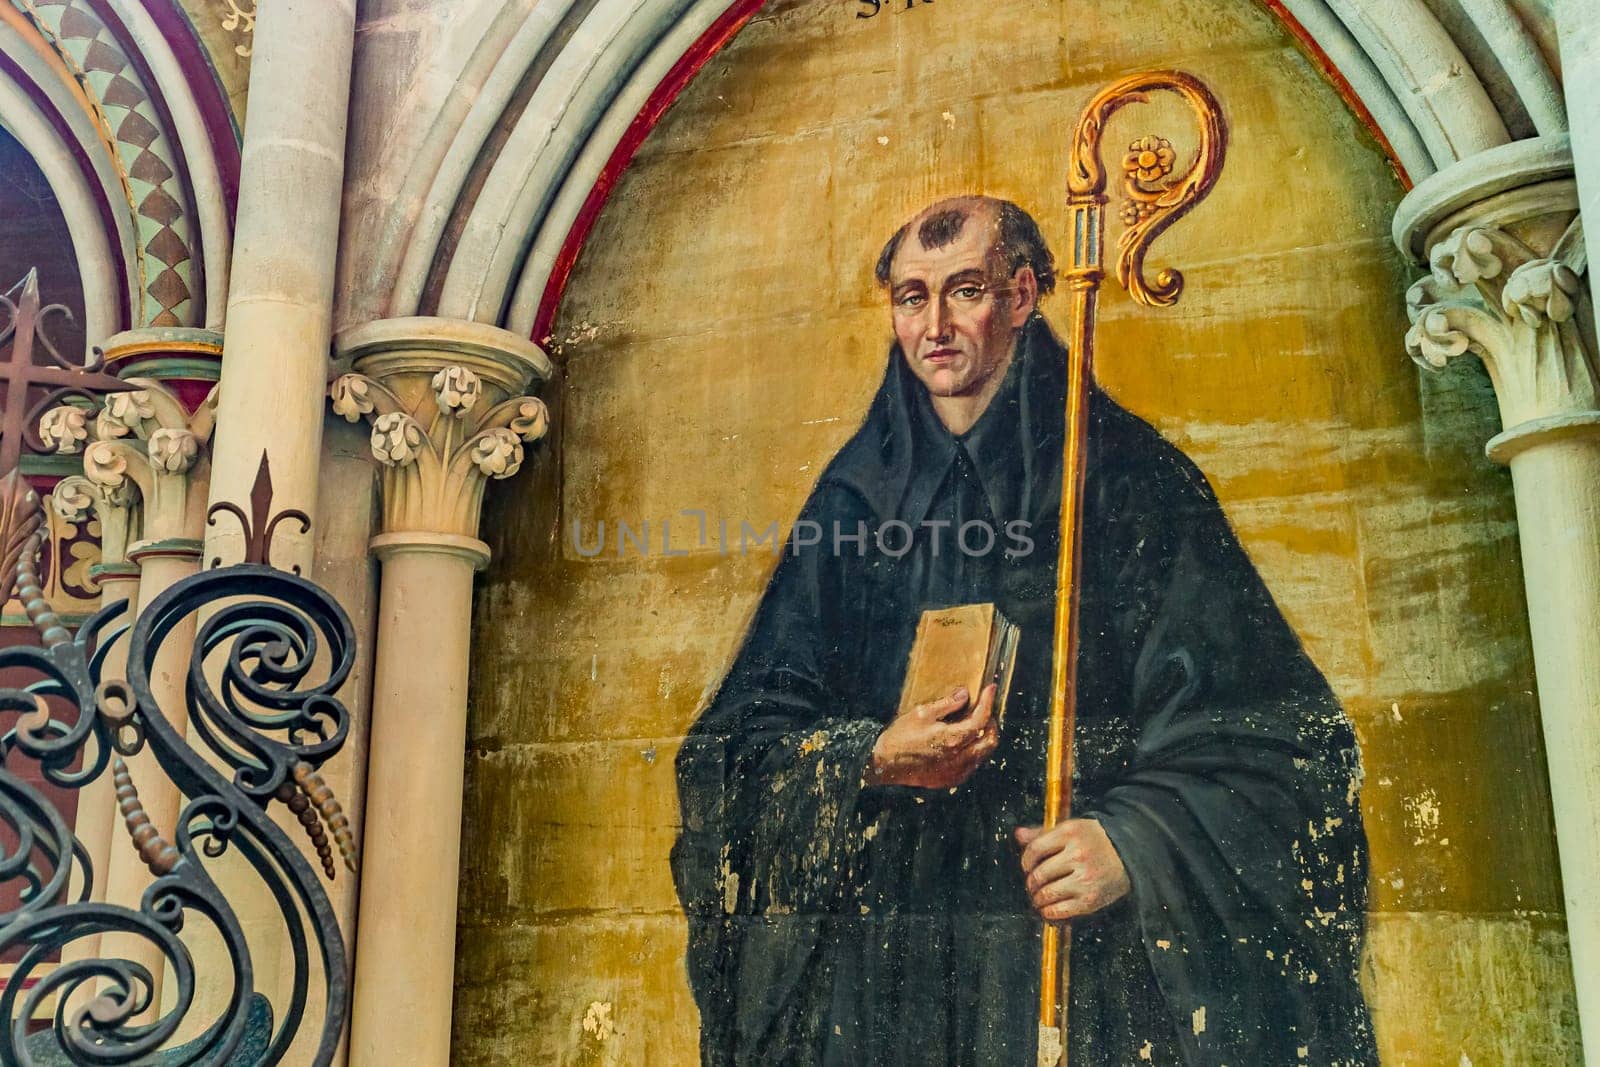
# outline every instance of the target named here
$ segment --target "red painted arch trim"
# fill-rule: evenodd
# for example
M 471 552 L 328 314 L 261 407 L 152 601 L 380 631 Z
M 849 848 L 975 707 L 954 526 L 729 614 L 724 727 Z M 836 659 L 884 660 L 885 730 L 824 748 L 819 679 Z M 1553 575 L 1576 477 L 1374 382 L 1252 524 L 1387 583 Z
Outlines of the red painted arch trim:
M 1347 105 L 1380 146 L 1406 189 L 1410 191 L 1414 183 L 1387 137 L 1382 131 L 1371 112 L 1350 83 L 1311 35 L 1280 0 L 1261 0 L 1262 4 L 1279 19 L 1333 86 Z
M 761 8 L 767 0 L 736 0 L 694 43 L 673 66 L 624 133 L 587 196 L 555 260 L 535 320 L 532 339 L 542 345 L 548 343 L 555 314 L 581 249 L 618 181 L 650 133 L 696 74 L 729 42 Z
M 651 132 L 694 76 L 727 44 L 764 5 L 765 0 L 737 0 L 696 41 L 674 65 L 629 126 L 597 178 L 556 257 L 535 318 L 532 340 L 540 345 L 548 345 L 555 315 L 582 247 L 619 180 Z M 1413 184 L 1391 145 L 1358 94 L 1321 47 L 1279 0 L 1261 0 L 1264 6 L 1282 22 L 1382 148 L 1407 190 Z

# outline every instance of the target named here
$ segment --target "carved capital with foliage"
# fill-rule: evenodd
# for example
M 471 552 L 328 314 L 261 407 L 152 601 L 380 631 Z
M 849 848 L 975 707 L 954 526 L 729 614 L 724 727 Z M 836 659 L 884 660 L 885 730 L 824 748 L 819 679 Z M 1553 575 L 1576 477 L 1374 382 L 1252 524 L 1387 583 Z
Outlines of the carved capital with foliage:
M 61 521 L 74 526 L 82 525 L 92 517 L 98 520 L 100 529 L 100 564 L 111 565 L 125 563 L 139 497 L 133 487 L 125 481 L 115 486 L 101 485 L 82 475 L 73 475 L 59 481 L 49 496 L 50 506 Z
M 371 451 L 382 470 L 384 533 L 476 539 L 485 484 L 514 476 L 525 460 L 525 447 L 546 435 L 549 419 L 544 402 L 524 392 L 550 375 L 550 362 L 536 346 L 507 332 L 478 324 L 431 319 L 385 320 L 357 328 L 338 338 L 340 352 L 352 360 L 353 370 L 330 384 L 332 410 L 352 423 L 366 419 L 371 429 Z
M 1483 361 L 1495 386 L 1504 428 L 1508 433 L 1542 420 L 1566 421 L 1600 411 L 1600 372 L 1592 339 L 1581 321 L 1590 297 L 1566 250 L 1582 247 L 1576 222 L 1549 255 L 1542 255 L 1506 231 L 1491 225 L 1458 226 L 1429 250 L 1430 273 L 1413 285 L 1406 296 L 1412 325 L 1405 340 L 1410 354 L 1424 368 L 1442 368 L 1452 359 L 1471 353 Z
M 83 454 L 83 474 L 66 480 L 69 501 L 56 507 L 93 507 L 108 530 L 121 526 L 126 540 L 194 537 L 200 501 L 192 483 L 215 424 L 215 392 L 192 414 L 167 386 L 153 379 L 130 379 L 136 389 L 107 395 L 96 410 L 69 404 L 49 410 L 41 419 L 38 434 L 61 454 Z

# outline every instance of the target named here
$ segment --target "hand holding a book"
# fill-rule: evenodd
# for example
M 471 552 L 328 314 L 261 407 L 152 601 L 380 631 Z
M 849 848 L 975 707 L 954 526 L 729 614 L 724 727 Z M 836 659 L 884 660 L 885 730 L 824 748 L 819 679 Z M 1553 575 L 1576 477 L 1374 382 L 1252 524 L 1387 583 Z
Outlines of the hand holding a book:
M 1014 832 L 1016 841 L 1024 847 L 1021 861 L 1031 902 L 1044 920 L 1067 921 L 1088 917 L 1114 904 L 1131 891 L 1127 870 L 1101 824 L 1095 819 L 1068 819 L 1050 828 L 1020 827 Z
M 974 707 L 967 687 L 958 687 L 947 698 L 916 706 L 893 720 L 876 741 L 866 773 L 867 785 L 894 785 L 927 788 L 953 788 L 963 783 L 991 757 L 998 743 L 998 723 L 993 713 L 997 687 L 991 683 L 983 689 Z

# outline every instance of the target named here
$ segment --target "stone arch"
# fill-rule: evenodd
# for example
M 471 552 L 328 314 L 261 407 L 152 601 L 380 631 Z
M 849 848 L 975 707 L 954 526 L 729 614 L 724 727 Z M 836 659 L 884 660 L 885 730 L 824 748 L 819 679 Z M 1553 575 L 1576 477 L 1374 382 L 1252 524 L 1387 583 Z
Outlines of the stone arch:
M 232 220 L 237 192 L 238 143 L 228 106 L 182 12 L 169 0 L 34 0 L 0 10 L 0 121 L 39 160 L 66 212 L 84 279 L 87 325 L 91 344 L 124 329 L 149 326 L 220 328 L 225 311 Z
M 368 279 L 391 286 L 388 315 L 432 314 L 498 324 L 537 339 L 599 199 L 683 83 L 763 5 L 759 0 L 548 0 L 502 7 L 470 49 L 472 54 L 428 132 L 377 250 L 378 263 Z M 1407 183 L 1419 182 L 1458 160 L 1523 137 L 1565 133 L 1565 114 L 1552 66 L 1511 0 L 1467 0 L 1439 15 L 1422 0 L 1262 0 L 1286 24 L 1385 144 Z

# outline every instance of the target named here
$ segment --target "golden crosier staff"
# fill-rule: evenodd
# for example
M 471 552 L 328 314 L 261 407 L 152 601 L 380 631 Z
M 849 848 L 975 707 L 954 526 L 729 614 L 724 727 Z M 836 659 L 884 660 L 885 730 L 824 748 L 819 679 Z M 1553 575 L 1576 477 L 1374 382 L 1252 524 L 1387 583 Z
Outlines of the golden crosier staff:
M 1043 825 L 1047 828 L 1070 816 L 1078 650 L 1079 583 L 1089 390 L 1092 381 L 1097 299 L 1104 272 L 1103 254 L 1107 177 L 1100 155 L 1105 123 L 1123 106 L 1146 101 L 1152 91 L 1174 92 L 1189 104 L 1200 128 L 1197 160 L 1183 177 L 1170 178 L 1175 153 L 1168 142 L 1152 136 L 1135 141 L 1123 162 L 1124 230 L 1118 240 L 1117 279 L 1136 301 L 1147 306 L 1172 306 L 1180 296 L 1184 280 L 1177 270 L 1162 269 L 1152 284 L 1144 278 L 1144 257 L 1152 241 L 1205 197 L 1221 172 L 1226 144 L 1226 129 L 1217 100 L 1199 80 L 1181 71 L 1156 71 L 1130 75 L 1104 89 L 1089 102 L 1075 128 L 1068 186 L 1072 233 L 1072 265 L 1063 275 L 1073 300 L 1066 417 L 1048 757 Z M 1047 923 L 1043 932 L 1038 1058 L 1039 1067 L 1065 1067 L 1069 978 L 1070 931 L 1066 924 Z

